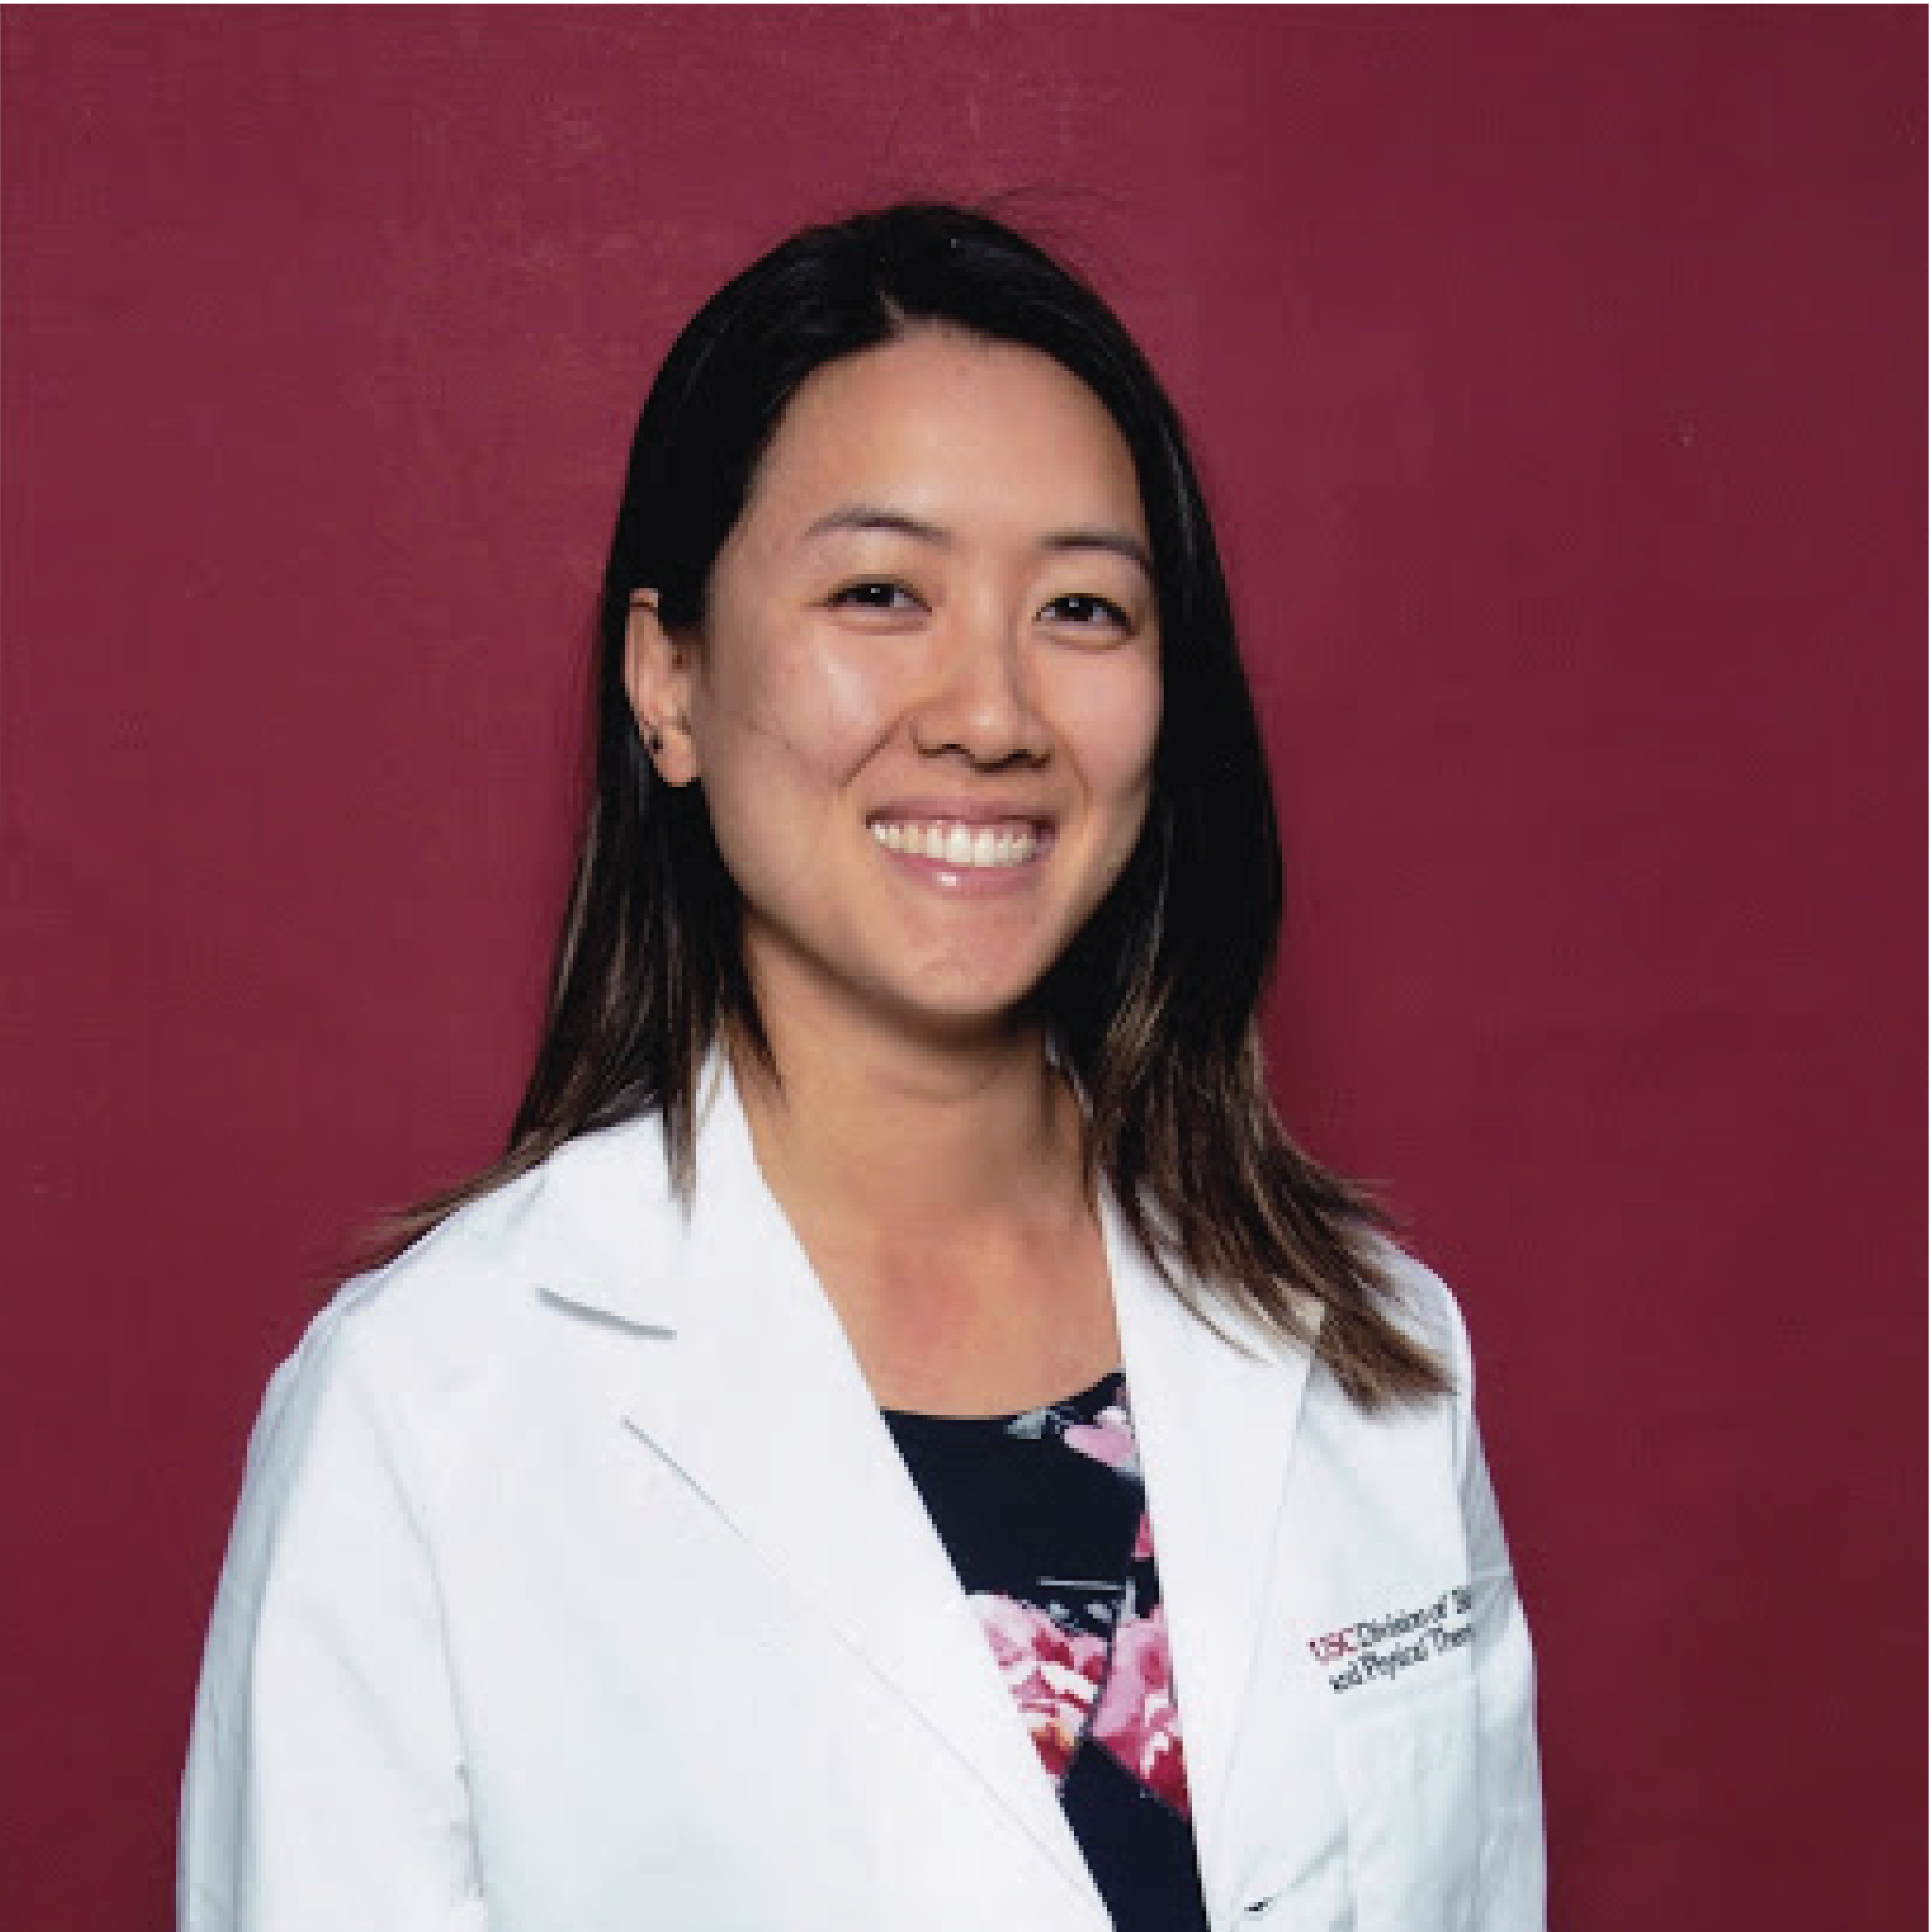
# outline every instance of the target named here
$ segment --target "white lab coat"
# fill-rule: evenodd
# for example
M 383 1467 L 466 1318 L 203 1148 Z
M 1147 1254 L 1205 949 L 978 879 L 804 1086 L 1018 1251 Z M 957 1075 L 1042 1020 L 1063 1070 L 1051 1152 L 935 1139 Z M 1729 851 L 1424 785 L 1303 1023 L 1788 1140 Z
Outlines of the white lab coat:
M 209 1638 L 184 1792 L 179 1882 L 182 1932 L 1104 1932 L 1107 1918 L 1011 1697 L 810 1267 L 758 1172 L 735 1093 L 723 1081 L 707 1106 L 690 1217 L 671 1201 L 654 1121 L 583 1138 L 336 1298 L 273 1382 L 257 1430 Z M 1214 1932 L 1264 1925 L 1312 1932 L 1536 1932 L 1543 1925 L 1542 1844 L 1529 1645 L 1466 1400 L 1367 1419 L 1300 1350 L 1245 1334 L 1237 1348 L 1184 1311 L 1107 1211 L 1107 1249 L 1155 1536 L 1204 1888 Z M 1441 1285 L 1399 1258 L 1415 1318 L 1467 1388 L 1463 1330 Z

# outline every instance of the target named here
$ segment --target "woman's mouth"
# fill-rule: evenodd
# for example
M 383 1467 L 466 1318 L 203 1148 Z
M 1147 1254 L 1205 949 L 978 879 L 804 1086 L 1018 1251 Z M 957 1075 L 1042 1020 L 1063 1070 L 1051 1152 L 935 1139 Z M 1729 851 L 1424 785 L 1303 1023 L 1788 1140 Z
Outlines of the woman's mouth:
M 998 870 L 1025 865 L 1038 856 L 1046 842 L 1043 828 L 1023 821 L 1009 820 L 995 825 L 972 825 L 956 820 L 875 818 L 868 822 L 874 840 L 891 851 L 936 862 L 960 870 Z

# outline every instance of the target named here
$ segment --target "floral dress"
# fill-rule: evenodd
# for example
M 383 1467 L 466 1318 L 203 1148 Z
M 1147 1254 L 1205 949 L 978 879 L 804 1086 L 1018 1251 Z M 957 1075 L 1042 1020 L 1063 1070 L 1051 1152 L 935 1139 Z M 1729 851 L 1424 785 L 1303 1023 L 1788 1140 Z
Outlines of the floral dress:
M 1082 1394 L 1017 1416 L 954 1420 L 888 1412 L 886 1419 L 975 1610 L 1119 1932 L 1206 1932 L 1157 1568 L 1124 1377 L 1118 1370 Z

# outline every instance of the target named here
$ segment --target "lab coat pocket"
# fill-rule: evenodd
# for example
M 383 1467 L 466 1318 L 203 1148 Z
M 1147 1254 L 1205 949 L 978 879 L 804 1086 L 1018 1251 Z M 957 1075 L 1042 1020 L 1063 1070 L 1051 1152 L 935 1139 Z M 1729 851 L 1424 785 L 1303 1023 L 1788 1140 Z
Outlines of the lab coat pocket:
M 1477 1705 L 1474 1688 L 1467 1680 L 1339 1713 L 1335 1737 L 1336 1766 L 1347 1817 L 1350 1878 L 1354 1898 L 1356 1932 L 1459 1932 L 1474 1916 L 1480 1857 Z

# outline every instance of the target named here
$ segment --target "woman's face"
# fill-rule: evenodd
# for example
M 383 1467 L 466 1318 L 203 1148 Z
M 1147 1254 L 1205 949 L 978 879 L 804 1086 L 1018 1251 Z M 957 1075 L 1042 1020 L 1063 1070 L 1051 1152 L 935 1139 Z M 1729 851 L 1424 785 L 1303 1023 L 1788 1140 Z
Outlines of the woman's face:
M 632 698 L 668 781 L 701 783 L 720 849 L 743 897 L 744 954 L 768 1025 L 831 1021 L 840 1012 L 879 1024 L 955 1031 L 1005 1024 L 1096 908 L 1130 855 L 1144 819 L 1161 709 L 1160 639 L 1147 531 L 1130 452 L 1104 407 L 1074 376 L 1035 351 L 930 327 L 818 370 L 795 396 L 758 470 L 748 504 L 714 567 L 702 638 L 669 637 L 645 599 L 633 614 L 628 664 Z

